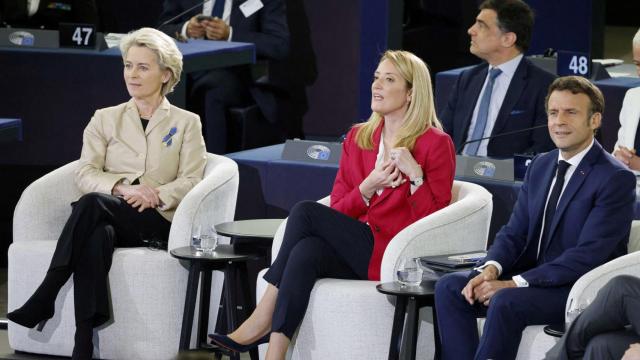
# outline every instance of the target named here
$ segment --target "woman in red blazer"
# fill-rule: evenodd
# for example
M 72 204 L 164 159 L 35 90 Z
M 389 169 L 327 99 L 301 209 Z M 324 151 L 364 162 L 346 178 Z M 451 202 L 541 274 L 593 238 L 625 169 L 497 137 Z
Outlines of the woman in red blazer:
M 371 105 L 373 113 L 367 122 L 355 125 L 346 137 L 339 169 L 331 195 L 331 208 L 310 201 L 298 203 L 290 213 L 280 251 L 264 278 L 270 285 L 251 317 L 230 335 L 211 334 L 210 338 L 215 343 L 233 351 L 246 351 L 261 343 L 270 341 L 267 359 L 284 359 L 290 340 L 304 316 L 311 291 L 317 279 L 324 277 L 379 280 L 382 256 L 389 241 L 406 226 L 448 205 L 450 201 L 455 168 L 455 150 L 451 139 L 443 130 L 435 114 L 430 76 L 425 63 L 413 54 L 403 51 L 387 51 L 383 56 L 373 77 Z

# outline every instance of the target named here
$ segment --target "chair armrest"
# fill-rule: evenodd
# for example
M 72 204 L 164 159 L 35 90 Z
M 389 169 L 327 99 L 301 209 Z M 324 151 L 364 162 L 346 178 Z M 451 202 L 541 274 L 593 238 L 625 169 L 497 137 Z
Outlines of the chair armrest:
M 421 219 L 406 227 L 393 238 L 387 247 L 383 256 L 381 267 L 381 282 L 393 281 L 394 271 L 400 259 L 407 256 L 416 257 L 473 251 L 487 248 L 486 247 L 492 210 L 492 196 L 485 189 L 477 185 L 466 183 L 462 189 L 455 188 L 459 199 L 448 206 Z
M 187 193 L 178 206 L 174 215 L 170 232 L 168 246 L 169 250 L 179 247 L 190 245 L 190 241 L 192 226 L 195 222 L 214 225 L 224 222 L 232 221 L 234 216 L 239 183 L 238 165 L 231 159 L 218 155 L 208 154 L 208 160 L 203 179 Z
M 14 210 L 13 225 L 13 241 L 44 240 L 56 241 L 71 213 L 71 203 L 79 198 L 82 194 L 75 184 L 75 171 L 77 167 L 77 160 L 59 168 L 47 174 L 30 184 L 23 192 Z
M 630 275 L 640 277 L 640 252 L 634 252 L 612 260 L 590 271 L 579 278 L 573 286 L 569 294 L 567 301 L 565 314 L 578 309 L 584 309 L 592 302 L 600 289 L 610 280 L 615 276 L 624 275 Z

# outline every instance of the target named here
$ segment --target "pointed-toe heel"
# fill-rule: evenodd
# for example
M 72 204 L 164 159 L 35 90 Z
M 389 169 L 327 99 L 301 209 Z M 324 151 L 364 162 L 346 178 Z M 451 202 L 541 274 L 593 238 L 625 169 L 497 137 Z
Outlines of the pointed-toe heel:
M 245 345 L 237 343 L 226 335 L 216 334 L 218 333 L 208 334 L 209 339 L 215 344 L 228 350 L 235 352 L 241 353 L 246 352 L 261 344 L 269 342 L 270 333 L 250 344 Z
M 49 319 L 53 317 L 55 308 L 53 307 L 42 312 L 43 307 L 38 307 L 39 311 L 31 311 L 24 306 L 23 307 L 15 310 L 7 314 L 7 319 L 15 323 L 28 328 L 33 328 L 37 326 L 36 330 L 41 332 Z

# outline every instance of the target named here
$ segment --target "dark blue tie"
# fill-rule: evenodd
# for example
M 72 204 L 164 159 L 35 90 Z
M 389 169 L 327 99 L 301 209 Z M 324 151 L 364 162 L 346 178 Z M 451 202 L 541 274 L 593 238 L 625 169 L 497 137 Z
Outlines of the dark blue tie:
M 211 16 L 220 18 L 221 20 L 223 14 L 225 2 L 227 0 L 215 0 L 215 1 Z
M 538 256 L 543 252 L 550 240 L 549 237 L 549 232 L 555 213 L 565 180 L 565 176 L 568 169 L 571 165 L 567 162 L 562 160 L 557 163 L 557 171 L 556 180 L 548 200 L 545 212 L 545 218 L 543 226 L 543 233 L 541 239 L 540 250 Z
M 502 71 L 498 68 L 494 68 L 489 71 L 489 76 L 486 87 L 481 99 L 474 129 L 470 140 L 475 140 L 483 137 L 486 126 L 488 120 L 488 116 L 493 87 L 496 78 Z M 476 155 L 481 141 L 475 141 L 468 145 L 466 153 L 468 155 Z

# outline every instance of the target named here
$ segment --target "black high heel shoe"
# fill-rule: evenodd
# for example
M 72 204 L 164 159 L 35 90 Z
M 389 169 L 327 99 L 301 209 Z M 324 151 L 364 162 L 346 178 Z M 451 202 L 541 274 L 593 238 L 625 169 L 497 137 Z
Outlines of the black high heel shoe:
M 238 343 L 234 341 L 226 335 L 216 334 L 218 333 L 208 334 L 208 338 L 215 344 L 228 350 L 235 352 L 241 353 L 246 352 L 261 344 L 268 343 L 270 337 L 270 333 L 250 344 L 244 345 Z
M 49 319 L 53 317 L 55 309 L 54 305 L 47 309 L 46 307 L 37 305 L 33 302 L 27 302 L 24 306 L 7 314 L 8 319 L 15 323 L 28 328 L 33 328 L 37 326 L 36 330 L 41 332 Z
M 47 321 L 54 316 L 55 308 L 55 301 L 60 288 L 66 283 L 71 273 L 65 268 L 58 268 L 48 271 L 42 283 L 30 298 L 26 302 L 23 306 L 7 314 L 7 318 L 13 322 L 28 328 L 33 328 L 37 326 L 37 331 L 42 331 Z

